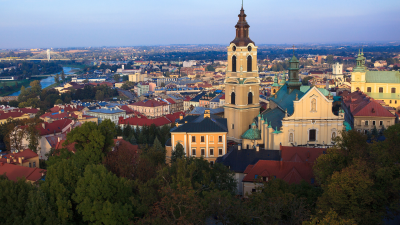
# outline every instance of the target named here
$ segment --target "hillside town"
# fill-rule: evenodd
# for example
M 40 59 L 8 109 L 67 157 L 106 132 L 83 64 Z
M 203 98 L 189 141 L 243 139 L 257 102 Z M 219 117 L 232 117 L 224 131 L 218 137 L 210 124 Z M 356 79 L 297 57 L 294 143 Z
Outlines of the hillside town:
M 36 206 L 50 215 L 39 215 L 38 223 L 59 224 L 91 223 L 106 224 L 157 224 L 165 220 L 167 224 L 254 224 L 263 224 L 267 220 L 274 224 L 379 224 L 395 218 L 400 211 L 398 194 L 400 169 L 398 165 L 400 100 L 400 47 L 393 46 L 383 53 L 375 46 L 338 46 L 322 51 L 330 54 L 320 54 L 306 46 L 257 46 L 248 33 L 249 25 L 242 5 L 236 27 L 236 36 L 228 45 L 138 47 L 68 50 L 29 49 L 0 52 L 0 175 L 0 179 L 38 192 L 30 192 L 29 196 L 31 214 L 21 217 L 18 223 L 23 224 L 35 218 L 31 211 Z M 46 56 L 49 60 L 52 53 L 57 61 L 29 62 L 30 57 Z M 7 204 L 7 200 L 0 193 L 0 202 Z M 179 204 L 183 204 L 184 212 L 177 210 Z M 8 218 L 4 224 L 11 224 L 13 220 Z M 37 203 L 38 196 L 45 196 Z

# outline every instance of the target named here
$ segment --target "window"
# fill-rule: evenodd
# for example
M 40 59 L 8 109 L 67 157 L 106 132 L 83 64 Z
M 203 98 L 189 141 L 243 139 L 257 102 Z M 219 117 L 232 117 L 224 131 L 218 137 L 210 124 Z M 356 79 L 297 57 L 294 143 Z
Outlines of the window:
M 376 125 L 376 121 L 372 121 L 372 125 L 376 126 L 374 125 Z
M 195 156 L 196 156 L 196 148 L 192 148 L 192 155 Z
M 235 104 L 235 92 L 232 92 L 231 95 L 231 104 Z
M 316 130 L 314 129 L 310 130 L 309 131 L 309 141 L 316 141 Z
M 33 167 L 36 167 L 36 162 L 33 162 Z
M 247 58 L 247 72 L 252 72 L 252 57 L 249 55 Z
M 222 156 L 223 154 L 223 149 L 221 148 L 219 148 L 219 156 Z
M 232 124 L 232 129 L 234 129 L 234 124 Z
M 252 92 L 249 92 L 248 95 L 248 104 L 253 104 L 253 96 Z
M 236 72 L 236 57 L 235 54 L 232 58 L 232 72 Z
M 368 134 L 368 130 L 364 130 L 364 134 Z
M 192 142 L 196 142 L 196 137 L 194 136 L 192 136 Z
M 391 88 L 391 93 L 396 93 L 396 88 Z
M 371 92 L 371 87 L 367 87 L 367 92 Z
M 263 181 L 266 182 L 268 181 L 268 177 L 263 177 Z
M 379 89 L 379 93 L 383 93 L 383 87 L 380 87 Z
M 222 141 L 222 136 L 219 136 L 218 141 L 219 142 L 221 143 Z
M 29 167 L 31 167 L 31 163 L 29 161 Z
M 369 125 L 369 121 L 365 121 L 365 125 L 368 126 Z
M 382 126 L 383 125 L 383 121 L 378 122 L 381 123 L 378 125 Z
M 203 136 L 201 136 L 201 142 L 204 143 L 205 141 L 205 137 Z
M 214 149 L 212 148 L 210 148 L 210 155 L 213 156 L 214 154 Z
M 201 156 L 204 156 L 205 154 L 205 149 L 201 149 Z
M 256 192 L 256 189 L 253 188 L 252 191 L 253 193 Z
M 392 100 L 390 100 L 390 105 L 392 102 Z

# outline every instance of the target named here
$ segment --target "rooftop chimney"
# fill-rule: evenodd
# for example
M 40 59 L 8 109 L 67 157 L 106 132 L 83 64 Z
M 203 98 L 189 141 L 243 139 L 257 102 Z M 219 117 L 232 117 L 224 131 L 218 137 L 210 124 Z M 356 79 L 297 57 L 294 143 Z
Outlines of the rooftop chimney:
M 10 161 L 10 158 L 7 158 L 7 162 L 9 165 Z
M 238 145 L 238 150 L 241 150 L 241 144 Z
M 259 145 L 257 143 L 256 148 L 257 153 L 259 150 Z
M 18 160 L 19 164 L 23 165 L 22 164 L 22 157 L 18 157 Z

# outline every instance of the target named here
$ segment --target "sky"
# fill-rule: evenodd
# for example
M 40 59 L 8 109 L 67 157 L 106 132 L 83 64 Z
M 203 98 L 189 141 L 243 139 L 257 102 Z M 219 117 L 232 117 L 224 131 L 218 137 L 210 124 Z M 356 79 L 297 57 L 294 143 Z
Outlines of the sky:
M 49 48 L 72 47 L 126 46 L 184 44 L 219 44 L 228 45 L 235 37 L 235 26 L 241 6 L 241 0 L 121 0 L 0 0 L 0 48 Z M 299 44 L 303 43 L 380 42 L 400 41 L 400 0 L 333 0 L 329 1 L 317 0 L 244 0 L 244 8 L 250 28 L 250 37 L 257 44 Z

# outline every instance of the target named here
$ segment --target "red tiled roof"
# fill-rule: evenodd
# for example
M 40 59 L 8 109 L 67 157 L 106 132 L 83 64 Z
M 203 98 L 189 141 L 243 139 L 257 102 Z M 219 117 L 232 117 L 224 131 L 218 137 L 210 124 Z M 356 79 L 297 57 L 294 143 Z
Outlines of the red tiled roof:
M 156 107 L 160 106 L 168 104 L 167 103 L 162 101 L 150 100 L 146 100 L 148 101 L 143 102 L 145 101 L 136 102 L 130 105 L 140 106 L 149 107 Z
M 75 105 L 65 105 L 61 106 L 56 106 L 50 109 L 50 111 L 54 113 L 54 112 L 58 112 L 62 110 L 64 110 L 64 112 L 68 112 L 79 111 L 83 109 L 84 108 L 83 106 Z
M 60 140 L 56 145 L 55 149 L 58 150 L 62 149 L 66 149 L 74 153 L 76 152 L 75 146 L 75 142 L 71 143 L 67 145 L 64 145 L 64 144 L 66 140 Z
M 281 157 L 282 161 L 301 162 L 313 164 L 317 158 L 321 155 L 322 155 L 325 150 L 326 149 L 316 148 L 299 147 L 285 146 L 280 146 L 281 153 Z
M 5 174 L 8 179 L 14 181 L 18 181 L 19 178 L 24 178 L 27 180 L 35 182 L 39 180 L 42 176 L 42 173 L 46 174 L 46 170 L 38 168 L 33 168 L 27 167 L 11 164 L 1 162 L 0 165 L 0 174 Z
M 18 158 L 20 157 L 24 157 L 24 161 L 25 160 L 39 156 L 38 155 L 38 154 L 29 149 L 24 149 L 26 150 L 20 151 L 17 153 L 10 153 L 6 155 L 4 155 L 1 159 L 0 157 L 0 162 L 2 162 L 6 163 L 8 158 L 9 159 L 13 158 L 17 159 L 17 162 L 15 163 L 18 163 Z M 15 162 L 11 161 L 12 164 L 15 164 L 13 163 Z
M 1 120 L 11 118 L 9 117 L 13 118 L 20 117 L 26 113 L 18 112 L 6 112 L 8 113 L 2 112 L 0 116 L 0 118 Z
M 45 122 L 43 123 L 38 125 L 37 127 L 39 130 L 41 136 L 51 134 L 57 133 L 61 133 L 63 129 L 73 122 L 72 120 L 68 119 L 60 119 L 62 120 L 57 120 L 50 123 Z M 44 124 L 45 127 L 43 129 L 43 124 Z
M 14 111 L 30 114 L 34 114 L 38 113 L 39 110 L 35 108 L 17 108 L 19 109 L 15 109 L 11 110 Z
M 395 117 L 387 108 L 383 106 L 377 101 L 365 95 L 363 92 L 359 91 L 354 92 L 350 93 L 346 91 L 344 91 L 341 95 L 343 98 L 343 102 L 346 107 L 349 108 L 353 116 L 360 116 L 383 117 Z
M 183 112 L 176 112 L 172 114 L 165 115 L 166 118 L 172 122 L 176 121 L 175 120 L 180 118 L 180 114 L 181 115 L 185 116 L 185 113 Z
M 119 124 L 125 124 L 142 126 L 146 125 L 149 126 L 153 124 L 154 124 L 157 126 L 161 126 L 172 123 L 170 120 L 165 117 L 161 117 L 153 119 L 143 118 L 133 117 L 124 119 L 121 117 L 119 121 Z
M 165 100 L 172 104 L 176 104 L 176 103 L 172 98 L 169 98 Z
M 263 160 L 259 160 L 251 169 L 248 165 L 245 172 L 248 172 L 243 179 L 243 182 L 254 182 L 257 174 L 257 180 L 260 176 L 263 177 L 271 177 L 275 176 L 276 178 L 281 179 L 291 184 L 295 183 L 298 184 L 302 179 L 309 183 L 313 183 L 311 181 L 314 176 L 311 163 L 297 162 L 279 161 Z
M 40 116 L 40 118 L 46 118 L 46 117 L 54 119 L 60 119 L 67 118 L 69 116 L 68 112 L 54 114 L 51 112 L 47 112 L 49 113 L 46 113 Z
M 190 101 L 192 99 L 188 96 L 186 96 L 184 100 L 185 101 Z

